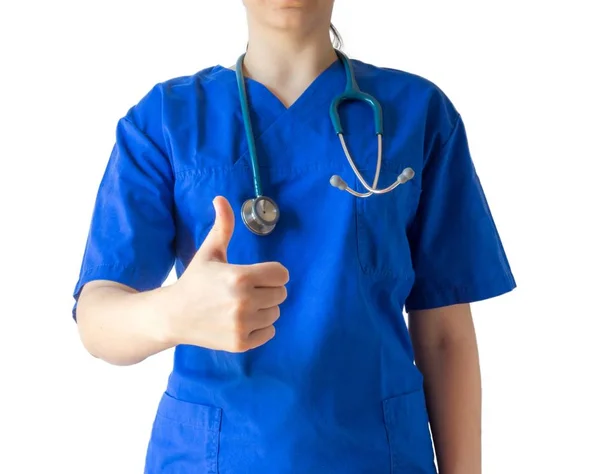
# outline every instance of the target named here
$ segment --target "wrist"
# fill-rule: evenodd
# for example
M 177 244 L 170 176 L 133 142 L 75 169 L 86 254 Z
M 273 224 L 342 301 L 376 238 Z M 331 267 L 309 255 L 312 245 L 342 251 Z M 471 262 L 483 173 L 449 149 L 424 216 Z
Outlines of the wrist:
M 157 289 L 146 294 L 147 300 L 149 318 L 147 318 L 149 325 L 149 332 L 153 340 L 157 343 L 166 348 L 170 348 L 175 346 L 179 343 L 179 339 L 176 329 L 177 325 L 175 323 L 181 310 L 178 304 L 181 300 L 177 296 L 177 290 L 175 284 L 171 284 Z

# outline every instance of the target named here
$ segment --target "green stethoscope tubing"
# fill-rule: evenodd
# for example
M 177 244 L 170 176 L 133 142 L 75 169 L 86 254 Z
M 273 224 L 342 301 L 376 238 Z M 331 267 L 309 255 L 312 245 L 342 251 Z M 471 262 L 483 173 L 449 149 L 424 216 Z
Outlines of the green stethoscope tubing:
M 371 108 L 374 114 L 375 132 L 378 135 L 383 135 L 383 115 L 380 103 L 372 96 L 360 90 L 356 81 L 354 72 L 347 56 L 340 51 L 336 51 L 338 57 L 344 66 L 346 78 L 346 87 L 344 91 L 333 100 L 330 106 L 330 118 L 332 122 L 336 135 L 344 134 L 339 113 L 339 109 L 343 102 L 347 101 L 356 100 L 367 103 Z M 255 142 L 243 72 L 243 62 L 245 57 L 245 53 L 238 58 L 236 65 L 236 77 L 245 132 L 252 170 L 253 176 L 253 183 L 256 198 L 262 196 L 262 185 L 261 181 Z
M 413 178 L 415 172 L 410 168 L 405 168 L 394 183 L 382 190 L 377 187 L 382 161 L 383 114 L 380 103 L 371 95 L 361 91 L 357 83 L 353 69 L 347 56 L 338 50 L 335 51 L 344 68 L 346 79 L 346 86 L 344 91 L 331 101 L 329 113 L 334 130 L 339 139 L 344 152 L 353 171 L 367 192 L 359 192 L 351 189 L 345 181 L 338 175 L 332 176 L 330 180 L 331 185 L 356 197 L 364 198 L 377 194 L 383 194 L 389 192 Z M 243 70 L 244 53 L 238 59 L 236 65 L 236 76 L 243 121 L 252 171 L 255 197 L 246 201 L 242 206 L 242 217 L 249 230 L 258 235 L 266 235 L 272 232 L 279 218 L 279 208 L 273 200 L 263 195 L 259 166 L 247 95 Z M 339 112 L 341 106 L 344 101 L 359 101 L 368 104 L 372 110 L 374 117 L 374 125 L 378 143 L 377 166 L 373 182 L 370 186 L 365 180 L 355 164 L 346 145 Z

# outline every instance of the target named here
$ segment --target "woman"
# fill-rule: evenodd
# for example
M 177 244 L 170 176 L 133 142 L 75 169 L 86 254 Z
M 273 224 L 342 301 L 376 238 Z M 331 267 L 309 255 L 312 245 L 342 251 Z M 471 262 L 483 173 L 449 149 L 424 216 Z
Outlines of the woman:
M 250 34 L 246 55 L 241 58 L 238 84 L 234 68 L 214 67 L 157 85 L 119 121 L 115 146 L 99 191 L 75 297 L 75 312 L 82 341 L 91 354 L 115 365 L 132 365 L 168 348 L 176 347 L 173 371 L 158 408 L 146 459 L 146 473 L 278 473 L 380 473 L 427 474 L 436 472 L 429 421 L 441 474 L 480 473 L 480 380 L 476 342 L 468 303 L 509 292 L 515 284 L 469 154 L 463 120 L 446 96 L 430 82 L 410 74 L 352 61 L 351 68 L 361 89 L 376 98 L 383 108 L 384 140 L 379 182 L 383 188 L 401 177 L 395 190 L 361 199 L 329 185 L 339 186 L 361 190 L 330 120 L 329 105 L 346 87 L 347 75 L 342 55 L 333 48 L 328 34 L 334 0 L 245 0 Z M 373 112 L 365 103 L 346 102 L 340 108 L 346 144 L 360 172 L 370 181 L 377 173 L 378 139 L 373 133 Z M 262 187 L 281 209 L 258 208 L 280 219 L 264 233 L 247 206 L 243 217 L 237 210 Z M 161 287 L 174 263 L 179 277 L 175 284 Z M 252 168 L 253 141 L 260 167 Z M 403 319 L 403 306 L 409 314 L 410 335 Z

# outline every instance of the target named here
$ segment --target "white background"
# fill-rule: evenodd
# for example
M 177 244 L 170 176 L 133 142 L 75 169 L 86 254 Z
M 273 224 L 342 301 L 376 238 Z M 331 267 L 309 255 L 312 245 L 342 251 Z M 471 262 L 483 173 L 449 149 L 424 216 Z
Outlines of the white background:
M 515 293 L 474 306 L 484 382 L 484 474 L 516 474 L 600 472 L 597 461 L 600 419 L 598 318 L 599 214 L 598 171 L 600 130 L 599 20 L 592 1 L 443 1 L 339 0 L 334 15 L 350 56 L 378 65 L 403 69 L 426 77 L 439 85 L 457 106 L 467 125 L 472 152 L 519 286 Z M 240 0 L 145 0 L 88 2 L 31 0 L 0 3 L 1 93 L 0 112 L 0 181 L 2 282 L 0 304 L 0 472 L 13 474 L 51 472 L 141 474 L 146 445 L 157 402 L 169 372 L 172 354 L 167 352 L 132 368 L 117 368 L 91 358 L 82 348 L 71 315 L 71 294 L 78 272 L 96 190 L 113 143 L 116 121 L 156 83 L 216 64 L 231 65 L 245 47 L 245 12 Z

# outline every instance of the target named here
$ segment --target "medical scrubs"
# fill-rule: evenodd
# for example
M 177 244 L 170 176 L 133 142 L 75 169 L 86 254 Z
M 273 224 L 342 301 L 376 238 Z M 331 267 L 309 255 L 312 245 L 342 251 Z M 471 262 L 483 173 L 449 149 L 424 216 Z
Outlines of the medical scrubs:
M 75 298 L 85 283 L 97 279 L 114 280 L 141 291 L 159 288 L 174 267 L 181 276 L 214 222 L 213 197 L 224 195 L 235 209 L 236 225 L 228 255 L 231 264 L 279 261 L 289 270 L 288 298 L 281 306 L 275 339 L 247 353 L 231 353 L 184 345 L 175 348 L 173 369 L 157 409 L 146 457 L 145 474 L 334 474 L 432 474 L 435 468 L 421 373 L 416 366 L 403 312 L 483 300 L 512 290 L 516 286 L 470 154 L 463 120 L 446 95 L 430 81 L 408 73 L 352 61 L 360 88 L 379 99 L 384 113 L 383 163 L 379 186 L 389 186 L 406 167 L 414 168 L 415 178 L 389 193 L 360 200 L 329 185 L 330 176 L 338 174 L 355 189 L 361 190 L 331 125 L 329 104 L 345 87 L 344 67 L 336 61 L 321 74 L 289 109 L 261 84 L 247 78 L 247 89 L 264 193 L 279 203 L 282 217 L 271 236 L 255 236 L 244 227 L 239 210 L 243 201 L 255 195 L 234 70 L 220 66 L 158 84 L 117 122 L 116 142 L 99 189 Z M 377 142 L 368 105 L 347 102 L 341 110 L 348 148 L 368 180 L 372 180 L 376 168 Z

